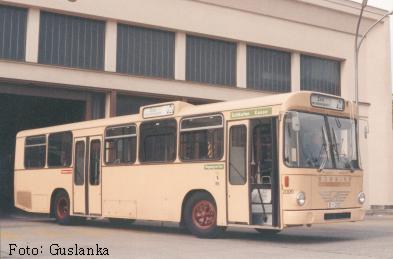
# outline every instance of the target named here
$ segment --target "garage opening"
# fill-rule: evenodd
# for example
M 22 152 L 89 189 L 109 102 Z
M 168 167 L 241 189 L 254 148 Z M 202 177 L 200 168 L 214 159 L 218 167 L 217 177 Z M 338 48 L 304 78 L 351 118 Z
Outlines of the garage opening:
M 0 214 L 13 211 L 13 171 L 14 161 L 15 139 L 17 132 L 23 130 L 50 126 L 81 121 L 85 119 L 86 102 L 78 100 L 68 100 L 52 98 L 27 96 L 8 94 L 0 94 Z

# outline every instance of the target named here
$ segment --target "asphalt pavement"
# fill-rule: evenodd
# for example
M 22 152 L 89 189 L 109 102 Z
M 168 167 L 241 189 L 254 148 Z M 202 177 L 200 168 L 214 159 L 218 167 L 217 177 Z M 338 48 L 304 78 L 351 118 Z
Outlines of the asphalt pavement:
M 1 251 L 0 258 L 200 258 L 218 258 L 222 259 L 235 258 L 341 258 L 388 258 L 393 259 L 393 216 L 368 216 L 364 222 L 317 225 L 310 228 L 306 227 L 299 227 L 287 229 L 278 234 L 261 234 L 252 229 L 244 229 L 230 228 L 220 237 L 216 239 L 200 239 L 189 234 L 172 223 L 150 222 L 143 221 L 124 225 L 114 225 L 105 220 L 89 220 L 80 225 L 68 226 L 57 225 L 53 220 L 47 217 L 18 216 L 4 217 L 0 219 L 0 243 Z

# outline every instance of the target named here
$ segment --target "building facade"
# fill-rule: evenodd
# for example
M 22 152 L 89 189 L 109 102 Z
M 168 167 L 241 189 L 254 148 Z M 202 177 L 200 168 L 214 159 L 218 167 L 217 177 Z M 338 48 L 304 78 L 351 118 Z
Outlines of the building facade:
M 156 0 L 108 1 L 104 0 L 8 0 L 0 2 L 0 172 L 3 184 L 0 190 L 8 196 L 11 192 L 14 139 L 16 132 L 23 129 L 126 114 L 137 113 L 141 105 L 171 100 L 182 100 L 197 104 L 253 97 L 293 91 L 308 90 L 319 91 L 354 100 L 354 34 L 360 5 L 348 0 Z M 393 143 L 391 124 L 392 118 L 391 97 L 389 24 L 386 20 L 375 27 L 366 39 L 360 53 L 360 111 L 363 118 L 368 120 L 369 132 L 366 139 L 363 131 L 365 123 L 361 122 L 361 145 L 362 165 L 365 171 L 365 191 L 368 197 L 367 206 L 379 208 L 393 206 L 393 147 L 385 143 Z M 365 12 L 361 28 L 362 33 L 387 11 L 368 6 Z

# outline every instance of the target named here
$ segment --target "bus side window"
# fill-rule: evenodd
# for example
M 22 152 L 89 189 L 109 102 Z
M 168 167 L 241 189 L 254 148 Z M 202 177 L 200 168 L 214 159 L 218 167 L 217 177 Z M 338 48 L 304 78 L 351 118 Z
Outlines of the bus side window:
M 97 140 L 92 140 L 90 146 L 90 184 L 93 185 L 99 185 L 100 181 L 100 145 L 101 147 L 100 140 L 95 139 Z
M 72 132 L 63 132 L 57 133 L 49 134 L 48 141 L 48 167 L 67 167 L 71 165 L 72 141 Z
M 133 164 L 136 160 L 136 129 L 135 125 L 126 125 L 122 126 L 116 126 L 107 128 L 105 135 L 105 164 Z
M 24 162 L 25 168 L 29 169 L 30 168 L 41 168 L 45 167 L 46 157 L 46 136 L 44 135 L 39 135 L 41 136 L 37 136 L 27 137 L 25 141 L 25 145 Z
M 167 119 L 169 120 L 151 121 L 142 123 L 140 127 L 140 143 L 139 158 L 141 162 L 171 162 L 175 160 L 176 156 L 176 144 L 177 128 L 177 124 L 176 120 L 172 119 Z
M 203 116 L 183 119 L 181 122 L 180 131 L 180 158 L 184 161 L 207 160 L 221 160 L 223 153 L 223 137 L 224 133 L 223 126 L 223 119 L 222 115 L 210 115 L 208 116 Z
M 78 141 L 75 146 L 75 172 L 74 181 L 75 185 L 83 185 L 84 183 L 85 162 L 85 142 L 83 141 Z
M 245 125 L 240 125 L 236 126 L 232 126 L 230 130 L 229 165 L 229 180 L 232 185 L 242 185 L 247 182 L 246 171 L 247 163 L 246 165 L 247 145 L 247 129 Z

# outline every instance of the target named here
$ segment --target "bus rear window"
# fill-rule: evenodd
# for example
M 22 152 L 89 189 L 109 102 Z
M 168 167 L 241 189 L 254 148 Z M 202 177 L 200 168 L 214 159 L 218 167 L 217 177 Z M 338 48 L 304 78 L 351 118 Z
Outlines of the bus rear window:
M 140 129 L 140 149 L 139 158 L 141 162 L 170 162 L 175 160 L 176 156 L 176 137 L 177 125 L 176 120 L 171 119 L 167 120 L 153 121 L 146 122 L 141 124 Z
M 223 119 L 221 115 L 211 115 L 207 116 L 183 119 L 181 123 L 180 144 L 180 157 L 183 161 L 204 160 L 221 160 L 223 153 Z
M 30 168 L 42 168 L 45 166 L 46 152 L 46 137 L 45 135 L 42 135 L 38 136 L 26 137 L 25 143 L 24 162 L 25 168 L 29 169 Z
M 67 167 L 71 165 L 72 139 L 72 132 L 62 132 L 60 133 L 54 133 L 49 135 L 48 142 L 48 167 Z
M 107 128 L 105 136 L 105 163 L 110 164 L 131 164 L 135 162 L 136 158 L 136 127 L 133 125 L 126 125 L 124 126 L 118 126 Z

